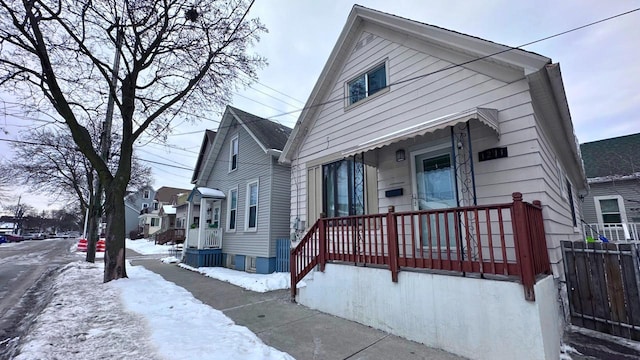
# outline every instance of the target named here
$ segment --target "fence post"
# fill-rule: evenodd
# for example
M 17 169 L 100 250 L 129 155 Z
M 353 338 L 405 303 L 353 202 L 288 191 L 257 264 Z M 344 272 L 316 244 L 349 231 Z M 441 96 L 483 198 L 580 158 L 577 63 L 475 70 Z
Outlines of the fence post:
M 290 271 L 291 289 L 290 287 L 291 293 L 291 302 L 295 302 L 296 292 L 297 279 L 296 256 L 296 248 L 292 248 L 288 251 L 290 251 L 290 256 L 289 263 Z
M 326 220 L 323 212 L 319 215 L 321 216 L 318 223 L 319 239 L 319 256 L 318 254 L 319 270 L 322 272 L 324 272 L 327 259 L 326 238 Z
M 388 243 L 389 265 L 392 277 L 392 282 L 398 282 L 398 273 L 399 269 L 398 262 L 398 251 L 397 228 L 397 222 L 395 214 L 394 215 L 395 210 L 394 206 L 388 206 L 388 212 L 386 215 Z
M 527 218 L 525 205 L 522 200 L 522 194 L 519 192 L 512 193 L 513 201 L 512 207 L 513 211 L 513 224 L 515 239 L 515 247 L 518 264 L 520 271 L 520 275 L 524 290 L 526 300 L 535 301 L 535 295 L 534 291 L 535 277 L 533 260 L 531 250 L 531 235 L 528 230 Z

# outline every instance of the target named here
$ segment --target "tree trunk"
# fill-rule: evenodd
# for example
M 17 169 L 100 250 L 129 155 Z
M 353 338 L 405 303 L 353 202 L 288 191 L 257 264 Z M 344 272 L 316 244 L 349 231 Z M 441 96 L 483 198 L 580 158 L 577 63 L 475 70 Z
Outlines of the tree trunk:
M 105 264 L 104 273 L 104 283 L 109 281 L 127 277 L 125 266 L 125 212 L 124 199 L 126 183 L 122 184 L 113 181 L 110 185 L 106 187 L 105 211 L 106 217 L 106 250 L 104 260 Z
M 95 205 L 96 197 L 95 195 L 90 195 L 88 224 L 87 235 L 87 248 L 86 261 L 93 263 L 95 262 L 96 244 L 99 236 L 98 223 L 100 208 Z

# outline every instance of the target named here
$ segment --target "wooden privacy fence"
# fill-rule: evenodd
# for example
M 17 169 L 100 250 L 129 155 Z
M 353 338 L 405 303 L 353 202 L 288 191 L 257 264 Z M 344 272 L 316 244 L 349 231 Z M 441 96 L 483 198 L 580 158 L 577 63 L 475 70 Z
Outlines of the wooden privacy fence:
M 533 289 L 537 275 L 551 273 L 544 232 L 541 205 L 537 200 L 532 204 L 523 202 L 521 193 L 513 193 L 513 203 L 452 208 L 424 211 L 394 212 L 393 208 L 386 214 L 376 214 L 320 219 L 314 224 L 296 247 L 291 250 L 290 268 L 292 298 L 296 293 L 296 284 L 317 265 L 322 272 L 327 261 L 354 263 L 362 266 L 371 265 L 385 267 L 391 271 L 392 281 L 397 282 L 399 269 L 426 269 L 443 270 L 484 275 L 500 275 L 521 279 L 527 300 L 535 300 Z
M 574 325 L 614 335 L 628 338 L 640 342 L 640 264 L 639 259 L 640 243 L 591 243 L 563 241 L 562 246 L 571 314 L 571 321 Z

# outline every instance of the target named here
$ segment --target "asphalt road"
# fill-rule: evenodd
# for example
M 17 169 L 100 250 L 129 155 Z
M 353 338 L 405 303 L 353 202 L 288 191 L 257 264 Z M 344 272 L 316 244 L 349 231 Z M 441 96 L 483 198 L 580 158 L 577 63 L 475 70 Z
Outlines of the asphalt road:
M 10 245 L 0 244 L 0 359 L 9 358 L 13 348 L 21 335 L 27 332 L 32 319 L 40 312 L 48 300 L 49 279 L 59 267 L 73 261 L 83 259 L 69 250 L 76 244 L 74 239 L 50 239 L 48 240 L 32 240 Z

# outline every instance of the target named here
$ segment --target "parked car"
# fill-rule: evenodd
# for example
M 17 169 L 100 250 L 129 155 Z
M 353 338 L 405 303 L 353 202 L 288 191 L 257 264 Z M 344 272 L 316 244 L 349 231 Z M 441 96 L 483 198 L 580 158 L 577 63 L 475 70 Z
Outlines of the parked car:
M 29 232 L 31 233 L 27 233 L 23 236 L 25 240 L 40 240 L 45 239 L 45 234 L 40 232 L 32 232 L 34 233 Z
M 24 239 L 22 236 L 10 234 L 6 234 L 2 236 L 5 236 L 7 242 L 11 243 L 14 242 L 20 242 L 24 240 Z
M 6 237 L 4 235 L 0 235 L 0 244 L 5 243 L 7 242 Z

